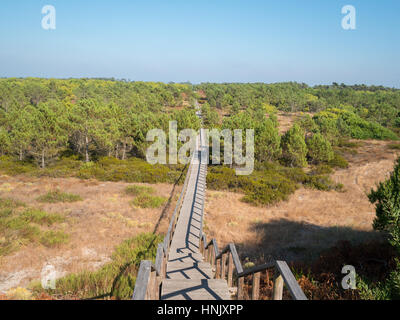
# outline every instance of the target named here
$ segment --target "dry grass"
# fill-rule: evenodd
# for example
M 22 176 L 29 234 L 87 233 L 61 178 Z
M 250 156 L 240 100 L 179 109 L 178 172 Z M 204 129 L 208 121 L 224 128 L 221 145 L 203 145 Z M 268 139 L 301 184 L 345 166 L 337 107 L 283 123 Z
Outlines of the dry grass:
M 398 154 L 395 150 L 388 150 L 387 142 L 377 141 L 365 141 L 356 154 L 347 154 L 350 164 L 348 169 L 337 170 L 332 176 L 333 181 L 344 184 L 345 192 L 326 192 L 300 188 L 285 202 L 266 208 L 253 207 L 240 201 L 242 195 L 229 192 L 207 191 L 205 211 L 206 231 L 208 235 L 216 238 L 221 246 L 233 241 L 238 245 L 240 254 L 244 257 L 248 256 L 254 260 L 266 260 L 269 256 L 291 260 L 313 258 L 321 249 L 331 246 L 339 240 L 367 240 L 379 237 L 372 229 L 372 222 L 375 216 L 374 207 L 370 204 L 366 195 L 377 182 L 382 180 L 389 174 L 393 167 L 393 163 Z
M 32 207 L 51 213 L 59 213 L 65 217 L 65 221 L 60 224 L 60 229 L 65 230 L 69 236 L 68 243 L 63 243 L 65 239 L 60 238 L 58 233 L 49 233 L 47 239 L 43 239 L 57 245 L 53 248 L 48 248 L 34 244 L 28 245 L 11 255 L 0 258 L 0 293 L 16 287 L 26 287 L 30 281 L 40 279 L 40 271 L 46 263 L 54 264 L 58 277 L 71 273 L 75 273 L 85 270 L 95 270 L 108 262 L 115 246 L 127 239 L 144 232 L 153 232 L 156 225 L 160 234 L 167 230 L 169 219 L 176 201 L 176 197 L 172 197 L 172 202 L 160 222 L 160 216 L 163 211 L 163 207 L 155 209 L 132 208 L 129 203 L 134 197 L 126 194 L 125 189 L 131 184 L 120 182 L 99 182 L 95 180 L 83 180 L 72 178 L 35 178 L 23 176 L 10 177 L 2 175 L 0 179 L 0 197 L 21 201 Z M 39 196 L 56 189 L 80 196 L 83 200 L 78 202 L 68 203 L 42 203 L 37 200 Z M 169 198 L 173 186 L 169 184 L 158 184 L 154 187 L 156 196 Z M 182 187 L 177 187 L 175 192 L 179 192 Z M 139 184 L 148 187 L 152 186 L 148 184 Z

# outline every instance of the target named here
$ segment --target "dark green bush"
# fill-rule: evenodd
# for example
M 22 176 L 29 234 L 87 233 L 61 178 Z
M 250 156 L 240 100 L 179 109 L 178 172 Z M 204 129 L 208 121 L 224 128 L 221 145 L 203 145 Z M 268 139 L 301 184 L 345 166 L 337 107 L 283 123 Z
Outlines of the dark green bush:
M 333 159 L 329 161 L 328 165 L 332 167 L 333 168 L 341 168 L 343 169 L 348 168 L 349 164 L 347 160 L 342 156 L 339 154 L 335 152 L 334 155 Z
M 162 165 L 152 165 L 145 161 L 137 158 L 131 158 L 127 160 L 119 160 L 115 158 L 101 158 L 99 161 L 86 163 L 82 165 L 77 176 L 84 179 L 93 178 L 103 181 L 122 181 L 131 182 L 154 183 L 174 183 L 180 176 L 181 172 L 177 170 L 173 170 L 166 166 Z
M 376 217 L 373 224 L 374 229 L 384 231 L 389 235 L 389 242 L 400 251 L 400 158 L 397 158 L 394 169 L 390 176 L 386 181 L 379 183 L 376 190 L 372 190 L 368 196 L 371 203 L 375 205 L 376 213 Z

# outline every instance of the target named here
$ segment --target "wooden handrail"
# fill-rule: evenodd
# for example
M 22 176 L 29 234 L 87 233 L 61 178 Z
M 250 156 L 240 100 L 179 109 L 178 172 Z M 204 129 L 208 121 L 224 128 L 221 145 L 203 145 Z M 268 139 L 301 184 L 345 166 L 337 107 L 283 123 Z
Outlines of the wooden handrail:
M 155 267 L 152 262 L 147 260 L 143 260 L 140 265 L 138 274 L 132 299 L 135 300 L 155 300 L 159 298 L 159 285 L 157 279 L 157 272 Z
M 298 300 L 307 300 L 307 299 L 286 262 L 284 261 L 275 261 L 243 270 L 239 257 L 237 253 L 236 246 L 232 243 L 228 244 L 224 249 L 219 252 L 217 242 L 214 238 L 206 244 L 206 237 L 204 232 L 200 238 L 200 247 L 207 262 L 210 262 L 215 269 L 215 278 L 227 279 L 229 287 L 233 285 L 233 273 L 235 273 L 237 281 L 237 299 L 244 299 L 244 278 L 247 276 L 252 276 L 252 299 L 257 301 L 259 297 L 260 281 L 260 273 L 273 269 L 275 274 L 273 296 L 273 300 L 281 300 L 283 295 L 283 285 L 286 285 L 293 299 Z M 228 257 L 228 273 L 226 276 L 226 263 Z
M 162 280 L 166 277 L 166 265 L 168 257 L 170 245 L 174 234 L 176 225 L 178 220 L 184 197 L 186 194 L 187 188 L 193 161 L 190 161 L 187 171 L 184 184 L 172 216 L 166 236 L 164 238 L 163 243 L 158 244 L 155 264 L 148 260 L 142 260 L 138 271 L 132 300 L 158 300 L 160 297 L 160 293 Z

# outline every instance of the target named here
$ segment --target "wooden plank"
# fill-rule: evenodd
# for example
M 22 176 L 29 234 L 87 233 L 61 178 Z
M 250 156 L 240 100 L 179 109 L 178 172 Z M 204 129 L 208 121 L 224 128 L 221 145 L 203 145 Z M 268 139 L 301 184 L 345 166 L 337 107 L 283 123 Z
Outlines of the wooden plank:
M 155 263 L 155 267 L 156 269 L 158 274 L 160 275 L 162 274 L 162 270 L 161 272 L 164 256 L 164 252 L 163 245 L 161 244 L 159 244 L 157 250 L 156 258 Z
M 259 299 L 260 283 L 260 272 L 256 272 L 258 273 L 254 273 L 252 279 L 252 300 L 257 300 Z
M 228 246 L 230 246 L 230 249 L 233 260 L 236 270 L 237 273 L 240 274 L 243 272 L 243 269 L 238 255 L 236 249 L 235 245 L 232 243 Z
M 226 253 L 222 255 L 221 262 L 221 277 L 222 279 L 226 279 L 226 263 L 227 255 Z
M 222 259 L 216 261 L 216 267 L 215 278 L 220 279 L 221 277 L 221 260 Z
M 147 260 L 142 260 L 144 261 L 141 261 L 136 281 L 134 292 L 132 298 L 134 300 L 145 300 L 150 276 L 152 262 Z
M 276 266 L 280 274 L 281 274 L 286 285 L 293 298 L 296 300 L 307 300 L 307 298 L 302 290 L 299 285 L 289 267 L 285 261 L 276 261 Z
M 228 255 L 228 277 L 227 281 L 228 283 L 228 287 L 232 287 L 233 281 L 233 260 L 232 255 L 230 252 Z
M 240 277 L 238 280 L 238 288 L 237 290 L 238 300 L 243 300 L 245 299 L 244 294 L 244 277 Z
M 255 273 L 265 271 L 268 269 L 276 267 L 275 266 L 275 262 L 271 262 L 266 264 L 265 264 L 246 269 L 241 273 L 240 272 L 239 276 L 246 276 Z
M 273 300 L 282 300 L 283 294 L 283 286 L 284 282 L 281 274 L 280 274 L 275 275 L 275 276 L 273 288 Z
M 183 299 L 188 300 L 188 299 L 195 300 L 230 300 L 230 296 L 228 288 L 226 281 L 219 279 L 211 279 L 207 280 L 201 279 L 190 279 L 186 280 L 164 280 L 162 291 L 162 300 L 179 300 Z

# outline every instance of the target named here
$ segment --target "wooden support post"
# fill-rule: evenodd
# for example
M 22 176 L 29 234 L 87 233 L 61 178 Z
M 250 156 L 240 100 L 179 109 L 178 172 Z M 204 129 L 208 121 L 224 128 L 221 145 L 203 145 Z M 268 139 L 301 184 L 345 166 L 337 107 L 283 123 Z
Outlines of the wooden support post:
M 156 289 L 156 273 L 155 271 L 151 271 L 149 280 L 146 295 L 146 300 L 154 300 L 156 299 L 155 295 Z
M 157 276 L 156 279 L 155 297 L 155 300 L 160 300 L 161 288 L 162 278 L 161 276 Z
M 277 274 L 274 279 L 273 292 L 273 300 L 282 300 L 283 294 L 283 288 L 284 282 L 281 274 Z M 274 272 L 278 272 L 277 270 Z
M 257 300 L 259 299 L 260 281 L 260 272 L 258 272 L 253 274 L 252 285 L 252 300 Z
M 233 281 L 232 282 L 233 276 L 233 258 L 231 253 L 229 251 L 228 262 L 228 287 L 232 287 Z
M 244 277 L 240 277 L 238 280 L 238 286 L 237 290 L 238 300 L 245 300 L 244 295 Z
M 215 277 L 216 279 L 220 279 L 221 277 L 221 263 L 222 259 L 218 260 L 216 260 L 216 268 Z
M 221 277 L 222 279 L 226 279 L 226 261 L 227 255 L 225 252 L 222 256 L 221 261 Z
M 165 279 L 166 277 L 167 267 L 166 269 L 167 265 L 167 258 L 164 254 L 163 256 L 161 270 L 161 275 L 162 279 Z

